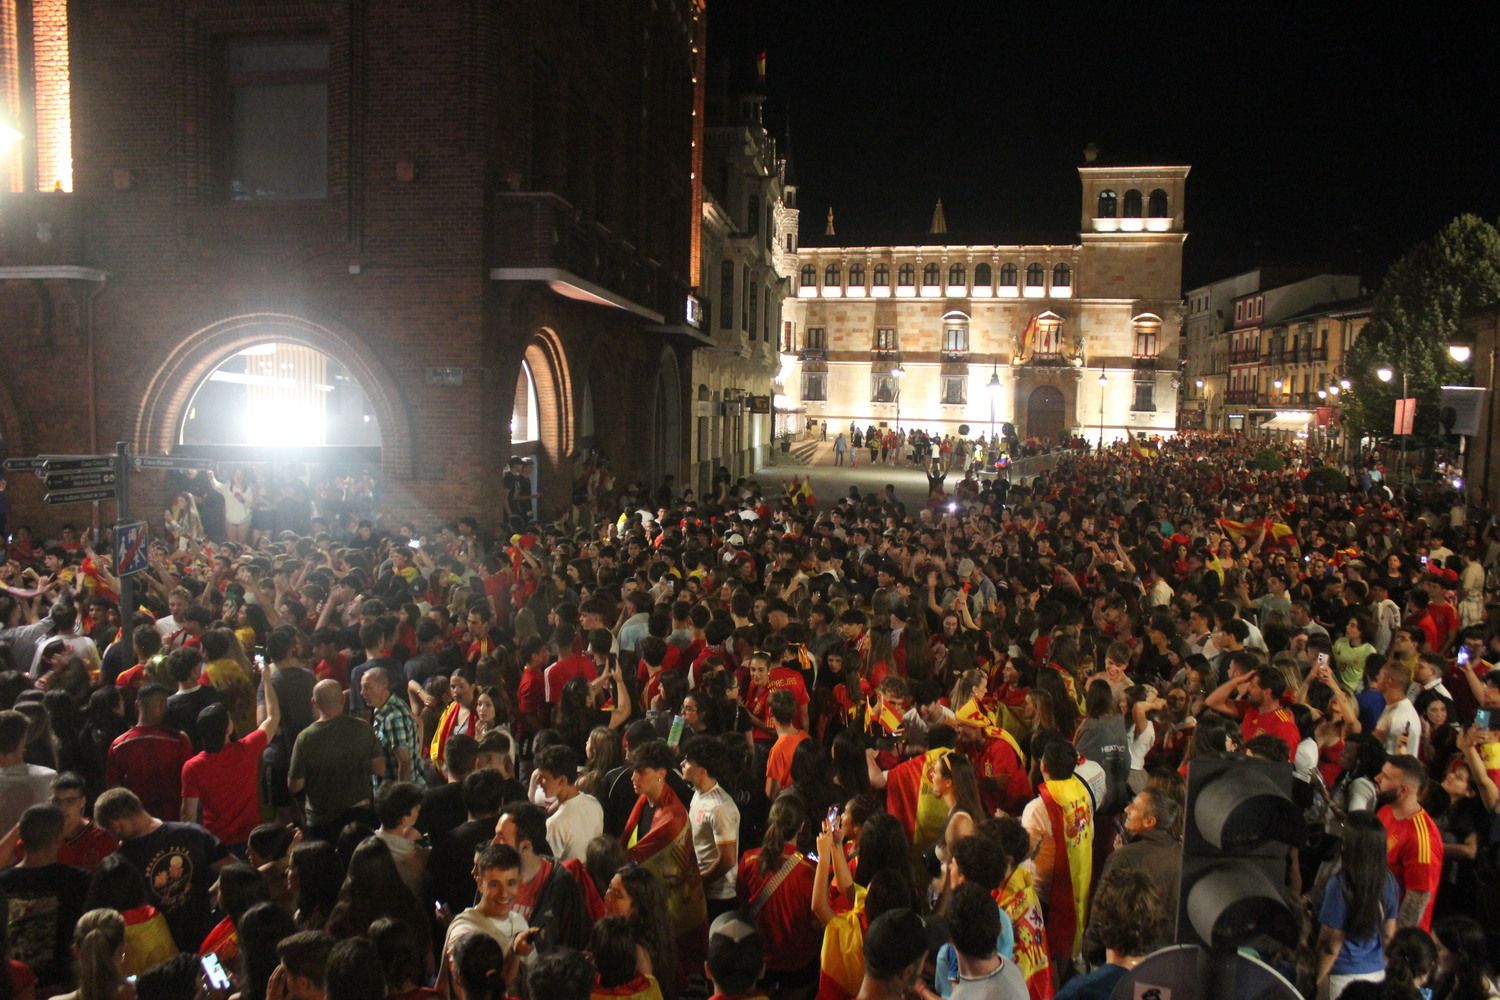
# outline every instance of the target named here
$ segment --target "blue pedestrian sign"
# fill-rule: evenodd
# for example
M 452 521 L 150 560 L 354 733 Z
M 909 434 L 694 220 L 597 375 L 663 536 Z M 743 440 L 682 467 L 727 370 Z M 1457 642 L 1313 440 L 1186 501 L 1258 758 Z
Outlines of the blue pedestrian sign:
M 143 521 L 119 523 L 114 526 L 114 551 L 116 574 L 121 577 L 132 575 L 146 570 L 149 565 L 149 547 L 147 523 Z

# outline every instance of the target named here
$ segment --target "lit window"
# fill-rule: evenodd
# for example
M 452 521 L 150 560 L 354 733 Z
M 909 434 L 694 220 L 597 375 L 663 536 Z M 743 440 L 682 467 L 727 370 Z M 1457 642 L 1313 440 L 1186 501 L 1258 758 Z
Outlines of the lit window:
M 913 286 L 915 281 L 915 267 L 911 264 L 902 264 L 898 271 L 898 285 L 906 287 Z
M 799 283 L 801 288 L 816 288 L 816 270 L 813 265 L 807 264 L 801 270 Z
M 953 263 L 948 270 L 948 286 L 961 286 L 966 284 L 967 275 L 965 266 L 960 263 Z
M 327 192 L 329 43 L 326 39 L 300 38 L 242 40 L 229 43 L 225 51 L 228 126 L 226 156 L 228 196 L 233 200 L 283 200 L 324 198 Z
M 896 330 L 892 328 L 878 328 L 876 331 L 874 348 L 878 351 L 893 351 L 897 349 Z
M 966 353 L 969 348 L 969 329 L 967 324 L 950 324 L 944 326 L 943 345 L 943 351 L 949 353 Z
M 824 287 L 839 287 L 841 284 L 841 269 L 839 265 L 835 263 L 831 263 L 825 268 L 824 277 Z
M 1118 199 L 1116 193 L 1110 189 L 1105 189 L 1098 195 L 1096 215 L 1097 218 L 1115 218 L 1118 210 Z
M 873 285 L 877 287 L 887 287 L 890 283 L 890 274 L 888 265 L 882 263 L 876 265 L 873 271 Z
M 805 347 L 808 349 L 818 350 L 825 349 L 826 345 L 826 333 L 825 328 L 808 327 L 805 332 Z
M 849 272 L 848 282 L 850 287 L 863 287 L 865 282 L 865 269 L 862 264 L 856 263 L 851 265 Z

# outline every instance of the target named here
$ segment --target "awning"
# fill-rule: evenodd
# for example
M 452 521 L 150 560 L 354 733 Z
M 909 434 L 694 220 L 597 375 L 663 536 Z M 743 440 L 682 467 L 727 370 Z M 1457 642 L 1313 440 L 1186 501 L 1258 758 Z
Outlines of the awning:
M 1305 431 L 1314 418 L 1314 413 L 1307 411 L 1281 411 L 1269 420 L 1258 425 L 1258 429 L 1280 431 Z

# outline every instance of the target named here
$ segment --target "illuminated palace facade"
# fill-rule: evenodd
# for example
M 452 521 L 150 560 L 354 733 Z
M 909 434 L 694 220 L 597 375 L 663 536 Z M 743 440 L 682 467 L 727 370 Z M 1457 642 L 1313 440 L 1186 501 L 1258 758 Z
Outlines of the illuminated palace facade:
M 804 235 L 797 262 L 797 278 L 783 307 L 778 408 L 784 415 L 778 425 L 828 421 L 830 433 L 875 423 L 948 434 L 967 424 L 975 437 L 1012 422 L 1021 440 L 1077 433 L 1090 440 L 1174 432 L 1176 418 L 1186 166 L 1114 166 L 1102 164 L 1090 150 L 1079 170 L 1083 189 L 1077 239 L 958 241 L 948 235 L 940 201 L 928 235 L 873 244 L 839 239 L 832 217 L 822 237 Z

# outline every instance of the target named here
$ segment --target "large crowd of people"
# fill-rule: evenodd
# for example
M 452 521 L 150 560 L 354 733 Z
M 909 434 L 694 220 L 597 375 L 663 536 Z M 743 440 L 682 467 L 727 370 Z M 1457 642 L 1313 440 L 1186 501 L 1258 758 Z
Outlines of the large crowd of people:
M 893 490 L 834 499 L 717 477 L 710 497 L 633 486 L 582 525 L 571 498 L 539 498 L 542 509 L 573 509 L 556 525 L 514 518 L 491 537 L 474 520 L 400 525 L 307 512 L 304 530 L 206 529 L 186 497 L 176 503 L 124 610 L 106 546 L 73 527 L 44 542 L 14 528 L 0 588 L 0 1000 L 66 995 L 84 1000 L 680 999 L 1105 998 L 1142 958 L 1174 939 L 1188 776 L 1194 760 L 1253 758 L 1291 766 L 1308 829 L 1283 866 L 1293 933 L 1245 943 L 1307 997 L 1495 997 L 1491 960 L 1500 938 L 1500 743 L 1489 717 L 1500 701 L 1500 629 L 1490 604 L 1500 572 L 1500 531 L 1441 484 L 1388 485 L 1294 447 L 1283 469 L 1262 469 L 1242 437 L 1199 435 L 1059 456 L 1055 470 L 1026 483 L 968 477 L 908 508 Z

